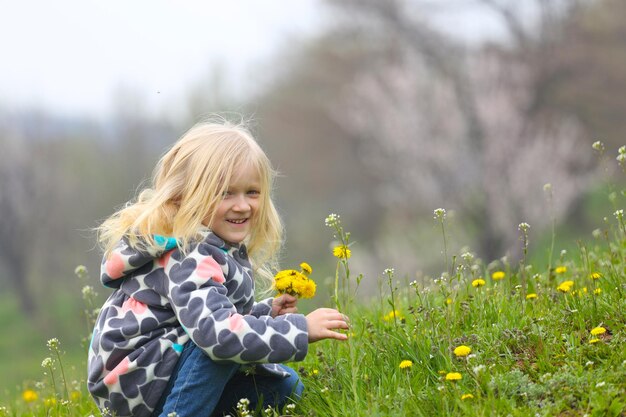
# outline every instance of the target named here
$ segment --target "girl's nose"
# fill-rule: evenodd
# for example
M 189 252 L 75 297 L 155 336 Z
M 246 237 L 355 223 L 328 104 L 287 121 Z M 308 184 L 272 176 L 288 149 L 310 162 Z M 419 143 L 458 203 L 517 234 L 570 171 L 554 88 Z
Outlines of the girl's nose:
M 238 195 L 236 200 L 232 208 L 235 211 L 249 211 L 250 209 L 250 205 L 247 200 L 245 196 L 246 195 Z

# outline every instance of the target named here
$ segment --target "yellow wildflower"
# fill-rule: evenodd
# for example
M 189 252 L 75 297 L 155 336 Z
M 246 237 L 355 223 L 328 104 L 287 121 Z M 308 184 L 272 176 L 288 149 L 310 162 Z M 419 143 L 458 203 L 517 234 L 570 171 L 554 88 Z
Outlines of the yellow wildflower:
M 302 298 L 312 298 L 315 294 L 316 290 L 316 286 L 315 282 L 307 277 L 307 271 L 312 271 L 311 267 L 306 263 L 302 263 L 301 266 L 304 271 L 300 272 L 295 270 L 285 270 L 278 272 L 275 276 L 273 288 L 280 294 L 287 293 L 294 296 L 298 296 Z
M 592 338 L 594 339 L 590 339 L 589 342 L 590 344 L 594 344 L 600 342 L 600 339 L 596 338 Z
M 559 266 L 555 268 L 555 273 L 558 274 L 562 274 L 568 271 L 566 266 Z
M 461 400 L 463 400 L 463 401 L 465 400 L 472 399 L 475 397 L 472 394 L 468 393 L 461 395 Z
M 341 259 L 349 259 L 351 256 L 351 250 L 345 245 L 338 245 L 340 246 L 336 246 L 333 250 L 333 255 L 338 258 Z
M 457 381 L 462 379 L 462 375 L 460 373 L 456 372 L 450 372 L 446 374 L 445 379 L 449 381 Z
M 481 278 L 479 278 L 472 281 L 471 285 L 476 288 L 476 287 L 480 287 L 485 285 L 487 283 Z
M 558 287 L 557 285 L 557 290 L 561 292 L 565 293 L 569 292 L 572 288 L 574 284 L 574 282 L 570 280 L 562 282 Z
M 38 395 L 35 391 L 28 389 L 22 393 L 22 397 L 25 402 L 33 402 L 37 400 L 38 399 Z
M 300 265 L 301 269 L 302 269 L 302 273 L 308 276 L 309 275 L 312 273 L 312 269 L 310 265 L 308 263 L 304 262 L 303 261 Z
M 536 293 L 530 293 L 526 295 L 526 299 L 528 300 L 535 299 L 538 297 Z
M 505 278 L 505 272 L 503 271 L 494 271 L 492 275 L 492 279 L 495 281 L 501 280 Z
M 81 392 L 75 390 L 70 393 L 70 396 L 71 400 L 76 401 L 81 397 Z
M 603 334 L 607 331 L 606 330 L 604 327 L 595 327 L 590 331 L 591 335 L 596 336 Z
M 319 370 L 317 369 L 313 369 L 312 372 L 313 375 L 317 375 L 319 374 Z
M 454 354 L 458 357 L 464 357 L 468 356 L 471 352 L 471 348 L 462 344 L 454 349 Z
M 602 291 L 602 289 L 601 288 L 597 288 L 594 290 L 594 294 L 596 295 L 600 295 Z
M 410 360 L 404 360 L 400 362 L 399 367 L 401 369 L 411 368 L 413 364 L 414 363 Z
M 389 321 L 394 320 L 394 318 L 401 320 L 404 318 L 401 313 L 397 310 L 393 310 L 383 317 L 383 318 L 385 321 Z
M 449 305 L 453 303 L 453 300 L 451 298 L 447 298 L 446 300 L 446 304 Z
M 52 407 L 56 405 L 57 401 L 56 398 L 52 397 L 47 397 L 49 398 L 44 399 L 44 406 L 48 407 Z
M 438 373 L 440 375 L 445 375 L 447 372 L 444 370 L 439 370 Z
M 598 272 L 593 272 L 590 274 L 590 278 L 593 280 L 596 280 L 601 278 L 602 276 L 602 274 Z

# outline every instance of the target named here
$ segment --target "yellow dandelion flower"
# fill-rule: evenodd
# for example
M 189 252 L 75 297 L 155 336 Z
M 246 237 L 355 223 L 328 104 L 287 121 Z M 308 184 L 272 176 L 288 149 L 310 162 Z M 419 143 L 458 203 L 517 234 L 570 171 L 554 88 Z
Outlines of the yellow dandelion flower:
M 446 304 L 449 305 L 453 303 L 453 300 L 451 298 L 447 298 L 446 300 Z
M 472 281 L 471 285 L 476 288 L 479 287 L 483 286 L 487 283 L 481 278 L 479 278 Z
M 468 356 L 471 352 L 472 351 L 470 347 L 464 345 L 460 345 L 454 349 L 454 354 L 458 357 L 464 357 Z
M 316 287 L 315 282 L 307 277 L 304 273 L 294 270 L 284 270 L 279 272 L 275 275 L 273 287 L 279 294 L 287 293 L 294 296 L 298 296 L 302 298 L 310 298 L 315 295 Z
M 70 396 L 71 400 L 76 401 L 81 397 L 81 392 L 75 390 L 70 393 Z
M 539 296 L 535 293 L 530 293 L 526 295 L 526 299 L 528 300 L 535 299 Z
M 593 338 L 589 340 L 590 345 L 591 344 L 594 344 L 600 342 L 600 339 L 596 338 Z
M 399 367 L 401 369 L 411 368 L 413 364 L 414 363 L 410 360 L 404 360 L 400 362 Z
M 312 269 L 311 267 L 308 263 L 304 262 L 303 261 L 300 265 L 301 268 L 304 274 L 309 275 L 312 273 Z
M 300 293 L 300 297 L 304 299 L 310 298 L 314 297 L 314 296 L 316 292 L 316 286 L 315 282 L 311 280 L 307 280 L 306 284 L 302 289 Z
M 317 375 L 319 374 L 319 370 L 317 369 L 313 369 L 312 372 L 313 375 Z
M 338 258 L 341 259 L 349 259 L 351 256 L 351 250 L 345 245 L 338 245 L 340 246 L 336 246 L 333 250 L 333 255 Z
M 401 313 L 397 310 L 393 310 L 383 317 L 384 320 L 387 321 L 391 321 L 395 319 L 393 318 L 396 318 L 400 320 L 404 318 Z
M 463 401 L 465 400 L 474 399 L 474 396 L 472 394 L 468 393 L 461 395 L 461 400 Z
M 495 281 L 501 280 L 505 278 L 505 272 L 503 271 L 494 271 L 492 275 L 492 279 Z
M 22 393 L 22 397 L 24 401 L 29 403 L 32 402 L 36 401 L 38 399 L 38 395 L 35 391 L 28 389 Z
M 591 335 L 596 336 L 606 333 L 606 329 L 603 327 L 599 326 L 594 328 L 590 331 Z
M 602 274 L 598 272 L 592 272 L 589 277 L 593 280 L 597 280 L 601 278 L 602 276 Z
M 564 293 L 570 292 L 574 284 L 574 282 L 570 280 L 562 282 L 558 287 L 557 285 L 557 290 Z
M 568 271 L 566 266 L 559 266 L 555 268 L 555 273 L 558 274 L 562 274 Z
M 444 370 L 439 370 L 438 373 L 440 375 L 445 375 L 447 372 Z
M 297 271 L 293 270 L 284 270 L 277 273 L 275 277 L 274 287 L 277 291 L 282 294 L 288 291 L 294 278 L 298 273 Z
M 450 381 L 457 381 L 462 379 L 462 375 L 460 373 L 456 372 L 450 372 L 446 374 L 445 379 L 445 380 Z
M 600 295 L 602 293 L 602 289 L 601 288 L 597 288 L 594 290 L 594 294 L 596 295 Z
M 56 398 L 52 397 L 47 397 L 49 398 L 44 399 L 44 406 L 47 407 L 52 407 L 56 405 L 57 403 L 57 402 Z

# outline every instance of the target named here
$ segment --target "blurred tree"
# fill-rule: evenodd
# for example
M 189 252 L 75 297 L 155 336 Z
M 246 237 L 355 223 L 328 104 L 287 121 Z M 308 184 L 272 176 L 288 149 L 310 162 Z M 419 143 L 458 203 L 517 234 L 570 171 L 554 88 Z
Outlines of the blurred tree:
M 517 63 L 534 67 L 534 74 L 530 80 L 534 94 L 533 99 L 529 101 L 529 111 L 536 113 L 559 111 L 575 118 L 589 136 L 604 142 L 611 148 L 615 149 L 623 144 L 622 133 L 626 125 L 622 110 L 626 105 L 626 79 L 624 75 L 626 66 L 626 26 L 626 3 L 620 0 L 597 0 L 589 1 L 571 0 L 531 1 L 537 11 L 537 24 L 530 27 L 524 24 L 524 15 L 519 10 L 519 2 L 488 0 L 481 0 L 501 16 L 509 30 L 511 41 L 509 47 L 498 45 L 500 52 Z
M 368 49 L 369 64 L 361 66 L 342 90 L 341 99 L 330 104 L 328 112 L 341 119 L 350 136 L 359 139 L 361 152 L 383 178 L 388 209 L 412 214 L 413 219 L 439 206 L 457 209 L 461 221 L 476 229 L 478 252 L 483 258 L 492 259 L 517 248 L 518 224 L 526 221 L 539 230 L 550 221 L 544 205 L 543 184 L 552 183 L 557 197 L 554 201 L 554 214 L 561 215 L 569 210 L 583 191 L 593 183 L 595 172 L 588 133 L 577 117 L 561 107 L 542 105 L 548 84 L 561 78 L 555 67 L 554 43 L 563 24 L 575 8 L 561 2 L 537 2 L 538 17 L 533 25 L 521 25 L 513 2 L 484 2 L 499 12 L 517 43 L 487 47 L 475 50 L 465 48 L 428 24 L 416 2 L 351 1 L 333 2 L 350 17 L 341 22 L 345 36 Z M 410 244 L 402 254 L 393 249 L 402 258 L 411 257 Z M 407 226 L 399 224 L 397 231 Z
M 31 316 L 35 314 L 37 304 L 33 295 L 31 276 L 32 268 L 38 257 L 42 241 L 52 245 L 53 240 L 48 240 L 49 232 L 60 214 L 56 209 L 55 203 L 61 194 L 57 165 L 58 161 L 50 160 L 49 148 L 35 139 L 25 130 L 11 128 L 9 123 L 2 123 L 0 129 L 0 146 L 3 151 L 0 167 L 0 211 L 2 218 L 0 225 L 0 278 L 11 286 L 19 300 L 23 312 Z M 28 122 L 34 122 L 34 133 L 46 129 L 48 119 L 40 113 L 31 113 Z
M 331 231 L 324 227 L 324 218 L 331 213 L 341 213 L 349 230 L 359 230 L 354 235 L 359 249 L 352 254 L 374 268 L 380 265 L 367 253 L 371 243 L 380 233 L 381 204 L 373 196 L 379 179 L 358 155 L 357 143 L 341 121 L 329 113 L 329 105 L 338 99 L 339 93 L 361 64 L 359 51 L 330 33 L 308 44 L 289 45 L 287 53 L 279 57 L 280 66 L 272 66 L 272 72 L 264 93 L 252 99 L 248 105 L 248 112 L 253 113 L 258 121 L 257 135 L 280 173 L 277 190 L 278 205 L 286 224 L 287 238 L 285 263 L 293 265 L 305 260 L 313 264 L 327 264 L 330 253 L 328 243 L 332 238 Z M 316 270 L 321 275 L 335 272 Z

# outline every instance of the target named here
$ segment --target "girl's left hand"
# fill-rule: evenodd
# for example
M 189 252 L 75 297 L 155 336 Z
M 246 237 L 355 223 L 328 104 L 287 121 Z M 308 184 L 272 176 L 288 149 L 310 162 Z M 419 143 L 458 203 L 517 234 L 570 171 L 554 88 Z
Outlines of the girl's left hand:
M 296 305 L 298 301 L 298 298 L 289 294 L 283 294 L 273 299 L 272 303 L 272 307 L 271 316 L 274 317 L 285 314 L 292 313 L 296 313 L 297 309 Z

